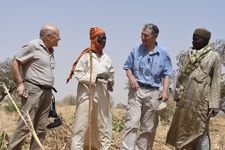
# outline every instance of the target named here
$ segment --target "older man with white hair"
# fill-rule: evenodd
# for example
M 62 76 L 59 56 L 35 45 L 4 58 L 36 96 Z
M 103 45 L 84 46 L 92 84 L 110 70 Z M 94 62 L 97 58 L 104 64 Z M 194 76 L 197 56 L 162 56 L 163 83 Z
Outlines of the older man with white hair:
M 22 113 L 27 112 L 29 113 L 37 135 L 41 143 L 43 143 L 46 135 L 46 129 L 49 111 L 50 111 L 52 91 L 54 83 L 53 69 L 55 65 L 54 56 L 54 51 L 53 47 L 58 46 L 58 41 L 60 40 L 59 29 L 53 25 L 44 25 L 40 31 L 40 38 L 36 39 L 21 47 L 20 54 L 16 55 L 12 63 L 12 70 L 15 80 L 17 84 L 17 94 L 21 97 L 22 107 Z M 29 130 L 21 118 L 20 118 L 15 132 L 10 141 L 8 149 L 11 150 L 21 150 L 23 143 L 24 139 L 29 132 Z M 30 145 L 30 150 L 36 150 L 40 149 L 40 147 L 33 137 L 32 137 Z

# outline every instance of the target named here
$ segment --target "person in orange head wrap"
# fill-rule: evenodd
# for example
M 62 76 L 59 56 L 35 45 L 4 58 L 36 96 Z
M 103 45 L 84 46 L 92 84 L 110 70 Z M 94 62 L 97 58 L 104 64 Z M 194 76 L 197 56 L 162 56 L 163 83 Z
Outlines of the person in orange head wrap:
M 90 38 L 91 42 L 90 47 L 82 51 L 82 52 L 78 58 L 74 63 L 71 71 L 67 81 L 68 82 L 72 77 L 74 75 L 78 81 L 77 94 L 77 103 L 75 118 L 75 124 L 73 132 L 71 148 L 73 150 L 81 150 L 88 145 L 87 139 L 91 138 L 91 146 L 96 149 L 103 150 L 110 149 L 111 144 L 112 130 L 112 118 L 110 100 L 110 95 L 109 91 L 113 92 L 114 78 L 114 70 L 111 61 L 109 57 L 103 50 L 105 46 L 106 42 L 106 35 L 103 29 L 98 27 L 94 27 L 90 29 Z M 89 103 L 90 99 L 89 94 L 93 97 L 92 102 L 92 106 L 93 108 L 91 114 L 91 126 L 88 121 L 89 117 Z M 89 138 L 88 131 L 90 126 L 92 135 Z M 89 88 L 91 84 L 91 90 Z
M 106 37 L 105 32 L 104 30 L 98 27 L 94 27 L 90 28 L 90 33 L 89 31 L 91 43 L 89 48 L 87 48 L 81 52 L 80 56 L 77 59 L 74 63 L 71 70 L 69 77 L 67 79 L 66 83 L 68 83 L 71 78 L 72 80 L 72 75 L 74 74 L 74 70 L 78 62 L 82 55 L 83 56 L 85 53 L 89 53 L 87 52 L 92 51 L 96 53 L 97 54 L 102 54 L 102 51 L 105 46 L 106 41 Z

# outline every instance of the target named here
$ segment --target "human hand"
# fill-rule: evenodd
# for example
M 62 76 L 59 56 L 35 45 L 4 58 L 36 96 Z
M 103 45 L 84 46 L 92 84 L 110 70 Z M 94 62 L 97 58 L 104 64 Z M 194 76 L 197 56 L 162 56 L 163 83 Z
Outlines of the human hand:
M 139 86 L 137 80 L 135 78 L 131 78 L 130 80 L 129 78 L 129 82 L 131 87 L 133 91 L 137 91 L 139 88 Z
M 106 73 L 101 73 L 97 75 L 97 79 L 101 79 L 108 80 L 110 78 L 110 74 L 105 72 Z
M 113 90 L 114 81 L 112 80 L 113 81 L 108 81 L 107 84 L 107 88 L 111 93 Z
M 18 83 L 17 90 L 16 91 L 19 97 L 23 98 L 27 98 L 27 93 L 25 88 L 24 83 L 20 83 L 19 85 Z
M 168 97 L 168 92 L 164 91 L 162 91 L 160 98 L 163 102 L 166 102 L 168 100 L 169 96 Z

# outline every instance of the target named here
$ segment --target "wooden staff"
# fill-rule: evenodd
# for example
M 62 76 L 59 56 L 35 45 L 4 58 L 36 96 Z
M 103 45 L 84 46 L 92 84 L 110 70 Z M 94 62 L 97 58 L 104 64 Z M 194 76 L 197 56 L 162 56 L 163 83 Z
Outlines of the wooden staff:
M 92 53 L 93 52 L 89 51 L 90 57 L 90 74 L 89 89 L 89 122 L 88 120 L 89 124 L 89 150 L 91 150 L 91 142 L 92 144 L 91 140 L 92 134 L 91 130 L 92 118 L 92 108 L 93 110 L 92 105 L 94 104 L 92 104 L 93 102 L 92 89 L 93 91 L 92 86 L 92 78 L 93 66 Z
M 3 82 L 3 86 L 11 101 L 15 107 L 17 111 L 21 118 L 32 134 L 34 138 L 38 144 L 40 146 L 41 150 L 45 150 L 44 149 L 37 135 L 33 126 L 32 121 L 31 119 L 28 111 L 24 113 L 27 115 L 29 123 L 30 123 L 30 126 L 23 116 L 15 102 L 11 96 L 8 89 L 4 83 Z

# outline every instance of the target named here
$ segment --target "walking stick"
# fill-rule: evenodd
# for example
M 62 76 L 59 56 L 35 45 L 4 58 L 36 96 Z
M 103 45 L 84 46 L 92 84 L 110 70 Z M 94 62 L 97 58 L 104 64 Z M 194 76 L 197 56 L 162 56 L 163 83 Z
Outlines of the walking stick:
M 91 100 L 93 100 L 92 93 L 92 83 L 91 85 L 92 79 L 93 64 L 92 56 L 92 52 L 90 51 L 89 50 L 90 58 L 90 74 L 89 89 L 89 122 L 88 120 L 89 124 L 89 150 L 91 150 L 91 142 L 92 144 L 91 139 L 92 134 L 91 130 L 92 116 L 92 108 L 93 110 L 92 105 L 93 101 Z
M 32 134 L 34 138 L 40 147 L 41 150 L 45 150 L 44 149 L 35 131 L 33 126 L 32 121 L 31 119 L 28 111 L 24 113 L 27 115 L 28 119 L 28 121 L 26 121 L 26 120 L 19 109 L 15 102 L 11 96 L 9 92 L 9 91 L 4 83 L 2 85 L 4 88 L 10 99 L 17 111 L 19 115 L 23 121 L 24 123 L 30 131 Z M 30 125 L 28 124 L 29 122 L 30 124 Z

